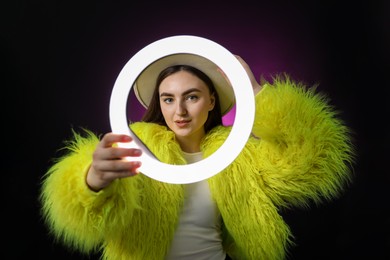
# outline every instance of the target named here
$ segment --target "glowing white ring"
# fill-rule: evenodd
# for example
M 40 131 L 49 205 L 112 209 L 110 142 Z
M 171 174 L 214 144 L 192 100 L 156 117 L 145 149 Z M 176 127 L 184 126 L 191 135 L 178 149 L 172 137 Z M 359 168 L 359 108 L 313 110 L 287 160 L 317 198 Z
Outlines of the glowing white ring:
M 139 74 L 150 64 L 159 59 L 169 55 L 181 53 L 186 53 L 198 55 L 210 60 L 223 70 L 233 86 L 236 100 L 236 111 L 235 120 L 228 138 L 218 150 L 207 158 L 196 163 L 185 165 L 170 165 L 156 160 L 152 154 L 146 150 L 140 142 L 122 143 L 117 144 L 122 147 L 139 147 L 144 150 L 142 156 L 135 159 L 142 162 L 142 166 L 139 168 L 140 172 L 156 180 L 168 183 L 179 184 L 183 184 L 197 182 L 211 177 L 220 172 L 230 164 L 239 154 L 245 145 L 250 135 L 253 125 L 255 108 L 253 90 L 248 76 L 245 70 L 235 56 L 222 46 L 210 40 L 195 36 L 188 36 L 184 35 L 165 38 L 152 43 L 143 48 L 131 58 L 123 68 L 118 76 L 112 91 L 110 102 L 110 109 L 109 113 L 111 126 L 113 133 L 130 135 L 134 138 L 138 139 L 129 129 L 126 110 L 128 97 L 131 89 Z

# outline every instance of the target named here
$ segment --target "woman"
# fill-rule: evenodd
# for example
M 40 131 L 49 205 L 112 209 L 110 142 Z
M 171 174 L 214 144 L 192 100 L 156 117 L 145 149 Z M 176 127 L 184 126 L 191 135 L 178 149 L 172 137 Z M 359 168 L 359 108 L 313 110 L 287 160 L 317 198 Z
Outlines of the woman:
M 313 201 L 317 203 L 337 196 L 349 179 L 349 165 L 354 158 L 347 127 L 336 116 L 323 97 L 288 79 L 277 78 L 273 83 L 267 83 L 261 88 L 246 63 L 238 57 L 250 77 L 256 97 L 256 115 L 253 132 L 246 145 L 234 162 L 221 172 L 207 180 L 192 184 L 181 185 L 158 182 L 138 172 L 141 150 L 116 147 L 116 143 L 133 141 L 129 136 L 108 133 L 100 140 L 90 132 L 84 137 L 75 133 L 75 138 L 68 146 L 70 152 L 50 168 L 44 179 L 41 197 L 44 217 L 54 235 L 66 244 L 83 252 L 101 250 L 105 259 L 223 259 L 227 256 L 236 259 L 284 259 L 291 239 L 290 230 L 277 211 L 282 207 L 305 206 Z M 142 121 L 131 125 L 132 130 L 162 162 L 173 164 L 193 163 L 212 154 L 221 146 L 229 134 L 230 128 L 222 125 L 221 117 L 233 106 L 234 100 L 231 87 L 222 73 L 209 60 L 193 55 L 173 55 L 155 62 L 142 73 L 136 83 L 135 89 L 139 101 L 148 108 Z

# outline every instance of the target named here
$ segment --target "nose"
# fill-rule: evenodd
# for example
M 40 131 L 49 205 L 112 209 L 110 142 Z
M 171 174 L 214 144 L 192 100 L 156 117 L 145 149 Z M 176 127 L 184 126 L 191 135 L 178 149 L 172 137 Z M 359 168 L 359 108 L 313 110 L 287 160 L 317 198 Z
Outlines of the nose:
M 182 102 L 177 102 L 176 110 L 176 114 L 182 116 L 187 114 L 187 110 L 185 104 L 185 102 L 181 101 Z

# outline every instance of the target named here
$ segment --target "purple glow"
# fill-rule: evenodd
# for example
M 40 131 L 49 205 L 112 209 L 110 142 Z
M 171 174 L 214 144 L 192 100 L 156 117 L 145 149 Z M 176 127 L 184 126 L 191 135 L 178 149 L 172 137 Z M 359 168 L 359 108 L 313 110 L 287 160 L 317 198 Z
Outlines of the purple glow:
M 203 29 L 207 27 L 199 27 L 192 24 L 187 24 L 181 28 L 177 26 L 168 26 L 166 30 L 147 34 L 143 33 L 146 37 L 138 47 L 140 48 L 147 44 L 159 39 L 170 36 L 182 34 L 195 35 L 207 38 L 220 44 L 233 53 L 241 56 L 251 68 L 256 79 L 261 83 L 261 79 L 272 82 L 273 78 L 278 75 L 285 74 L 289 75 L 293 80 L 302 81 L 309 85 L 316 84 L 321 77 L 321 70 L 320 66 L 322 58 L 321 53 L 321 45 L 314 38 L 306 37 L 302 37 L 302 35 L 310 35 L 312 31 L 306 20 L 288 20 L 288 23 L 283 22 L 273 24 L 259 23 L 255 21 L 242 29 L 229 33 L 223 30 L 218 30 L 212 26 L 208 25 L 208 31 Z M 128 103 L 132 104 L 129 115 L 129 120 L 134 121 L 139 121 L 145 110 L 138 102 L 133 93 L 131 92 Z M 235 116 L 235 106 L 232 111 L 223 117 L 223 125 L 233 125 Z M 300 32 L 295 34 L 291 32 Z
M 236 106 L 234 106 L 224 117 L 223 115 L 222 122 L 223 120 L 223 125 L 228 126 L 230 126 L 234 124 L 235 115 L 236 110 Z

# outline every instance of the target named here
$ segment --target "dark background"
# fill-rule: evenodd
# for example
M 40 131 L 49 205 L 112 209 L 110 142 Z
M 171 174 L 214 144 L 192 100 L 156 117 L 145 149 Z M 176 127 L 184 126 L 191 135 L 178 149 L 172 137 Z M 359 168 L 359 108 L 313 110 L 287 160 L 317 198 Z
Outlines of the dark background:
M 355 1 L 348 4 L 343 1 L 307 1 L 296 3 L 277 1 L 270 3 L 239 1 L 230 4 L 226 1 L 126 1 L 3 1 L 0 5 L 1 50 L 2 148 L 2 204 L 2 255 L 6 259 L 95 259 L 94 255 L 88 257 L 69 251 L 54 241 L 40 219 L 38 197 L 41 177 L 59 154 L 64 141 L 72 136 L 71 128 L 86 127 L 99 134 L 110 131 L 108 112 L 109 98 L 117 75 L 128 60 L 139 50 L 149 43 L 168 36 L 188 34 L 206 37 L 219 43 L 234 53 L 243 57 L 252 68 L 257 78 L 261 75 L 268 79 L 277 74 L 287 72 L 293 79 L 309 85 L 319 84 L 318 89 L 331 97 L 331 104 L 341 111 L 340 116 L 353 130 L 358 155 L 354 170 L 354 180 L 338 200 L 309 208 L 281 212 L 294 233 L 296 246 L 290 249 L 290 259 L 389 259 L 390 240 L 389 191 L 389 90 L 390 5 L 388 1 Z

